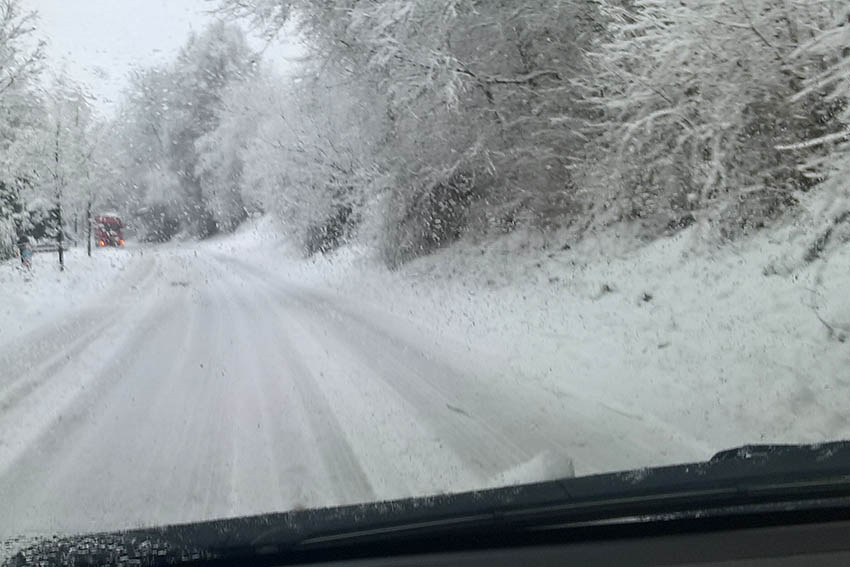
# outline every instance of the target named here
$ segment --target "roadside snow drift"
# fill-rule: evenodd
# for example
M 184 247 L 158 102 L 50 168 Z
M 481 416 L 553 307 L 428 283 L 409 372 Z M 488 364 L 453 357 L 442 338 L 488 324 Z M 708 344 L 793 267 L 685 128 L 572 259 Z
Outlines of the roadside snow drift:
M 3 302 L 0 373 L 0 540 L 168 524 L 440 493 L 706 459 L 719 450 L 747 443 L 814 442 L 850 437 L 850 348 L 845 329 L 850 316 L 850 252 L 846 250 L 795 272 L 781 268 L 784 243 L 765 235 L 705 254 L 694 232 L 626 251 L 615 237 L 549 248 L 519 233 L 485 246 L 464 242 L 390 273 L 364 250 L 347 247 L 329 258 L 305 260 L 287 248 L 270 219 L 262 219 L 228 238 L 140 249 L 99 251 L 92 260 L 74 250 L 62 275 L 39 257 L 33 274 L 22 274 L 10 263 L 0 267 Z
M 640 247 L 615 234 L 586 240 L 573 249 L 566 245 L 542 250 L 540 241 L 520 233 L 489 244 L 462 243 L 390 272 L 360 250 L 344 249 L 325 260 L 270 262 L 279 252 L 268 248 L 270 228 L 266 223 L 254 231 L 264 244 L 252 250 L 249 238 L 241 235 L 239 253 L 258 265 L 272 265 L 289 279 L 349 297 L 363 298 L 385 310 L 460 341 L 482 357 L 504 358 L 523 387 L 547 390 L 555 397 L 572 396 L 651 425 L 669 437 L 700 447 L 702 456 L 742 443 L 798 443 L 850 438 L 850 248 L 844 246 L 826 261 L 820 260 L 787 275 L 776 275 L 795 243 L 793 232 L 764 232 L 745 242 L 718 247 L 702 242 L 696 229 Z M 644 448 L 666 461 L 667 448 L 663 442 Z M 597 472 L 577 465 L 578 474 Z

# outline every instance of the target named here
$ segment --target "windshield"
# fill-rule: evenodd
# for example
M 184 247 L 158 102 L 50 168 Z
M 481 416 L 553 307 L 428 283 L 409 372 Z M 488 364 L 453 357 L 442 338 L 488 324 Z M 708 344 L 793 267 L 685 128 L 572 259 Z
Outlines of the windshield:
M 120 530 L 495 488 L 539 481 L 706 460 L 718 451 L 747 444 L 817 443 L 850 438 L 850 8 L 845 0 L 683 2 L 676 0 L 171 0 L 167 2 L 0 0 L 0 533 L 0 540 Z

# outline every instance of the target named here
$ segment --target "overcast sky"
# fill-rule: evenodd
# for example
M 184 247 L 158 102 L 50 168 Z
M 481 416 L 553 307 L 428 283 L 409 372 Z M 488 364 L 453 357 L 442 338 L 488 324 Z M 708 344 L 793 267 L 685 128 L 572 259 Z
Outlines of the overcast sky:
M 23 0 L 24 7 L 29 10 L 36 10 L 40 16 L 38 34 L 48 41 L 49 68 L 56 71 L 65 68 L 70 76 L 83 83 L 96 98 L 99 109 L 109 114 L 126 84 L 128 73 L 135 67 L 143 67 L 166 62 L 173 58 L 191 31 L 201 31 L 214 17 L 206 12 L 211 4 L 203 0 Z M 278 68 L 285 68 L 289 59 L 297 54 L 297 47 L 282 45 L 267 51 L 266 58 L 273 60 Z

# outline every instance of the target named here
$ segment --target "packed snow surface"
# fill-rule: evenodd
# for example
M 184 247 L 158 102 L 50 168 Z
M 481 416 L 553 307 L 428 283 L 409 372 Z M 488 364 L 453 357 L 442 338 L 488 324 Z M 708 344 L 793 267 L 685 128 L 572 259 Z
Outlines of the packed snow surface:
M 267 218 L 227 238 L 205 242 L 97 251 L 91 260 L 78 250 L 70 251 L 66 273 L 57 272 L 53 255 L 37 254 L 33 273 L 22 272 L 13 261 L 0 266 L 0 539 L 119 529 L 475 489 L 498 485 L 706 459 L 719 450 L 747 443 L 816 442 L 850 437 L 850 250 L 793 271 L 782 269 L 781 251 L 787 246 L 775 233 L 723 248 L 699 246 L 692 231 L 644 246 L 623 246 L 612 237 L 546 248 L 529 236 L 515 235 L 486 245 L 460 244 L 391 272 L 365 251 L 347 247 L 327 258 L 306 261 L 286 247 Z

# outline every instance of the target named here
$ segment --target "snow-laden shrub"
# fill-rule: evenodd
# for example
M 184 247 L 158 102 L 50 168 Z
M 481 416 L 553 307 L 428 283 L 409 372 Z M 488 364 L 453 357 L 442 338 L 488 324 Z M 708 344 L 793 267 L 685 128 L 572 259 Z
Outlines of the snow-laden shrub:
M 392 206 L 395 211 L 396 218 L 388 224 L 384 245 L 384 256 L 389 266 L 395 266 L 421 256 L 425 255 L 459 240 L 467 228 L 471 208 L 481 195 L 481 187 L 476 185 L 475 177 L 467 173 L 456 173 L 447 180 L 435 183 L 408 200 L 403 200 Z
M 16 254 L 16 247 L 17 237 L 14 223 L 9 219 L 0 219 L 0 260 L 5 260 L 14 257 Z
M 348 240 L 356 228 L 356 222 L 351 206 L 340 205 L 331 215 L 308 228 L 304 242 L 304 251 L 308 257 L 317 254 L 327 254 L 336 250 Z
M 812 91 L 807 98 L 794 97 L 797 88 L 812 69 L 812 59 L 793 57 L 811 32 L 825 26 L 832 12 L 831 2 L 793 3 L 770 0 L 683 2 L 637 0 L 627 3 L 603 2 L 610 23 L 592 55 L 599 71 L 584 78 L 605 115 L 603 147 L 614 149 L 614 156 L 603 158 L 599 172 L 613 188 L 606 197 L 608 207 L 623 219 L 638 220 L 657 233 L 690 217 L 701 217 L 730 234 L 761 226 L 798 202 L 794 195 L 812 184 L 794 166 L 808 155 L 805 147 L 783 152 L 777 146 L 830 132 L 834 125 L 834 105 L 823 93 Z
M 800 167 L 801 171 L 819 182 L 814 194 L 804 199 L 814 239 L 803 259 L 812 261 L 827 254 L 837 245 L 844 245 L 850 242 L 850 148 L 850 7 L 845 4 L 841 10 L 836 10 L 831 24 L 823 29 L 797 50 L 794 55 L 797 59 L 819 61 L 818 65 L 813 67 L 799 92 L 794 96 L 794 100 L 805 100 L 817 95 L 825 96 L 834 110 L 836 126 L 831 132 L 811 136 L 796 143 L 779 147 L 784 151 L 794 151 L 800 149 L 816 151 L 815 155 Z
M 155 203 L 136 211 L 134 222 L 140 229 L 140 237 L 143 241 L 150 242 L 166 242 L 172 239 L 179 233 L 181 225 L 178 217 L 174 213 L 172 208 L 166 204 L 162 203 Z

